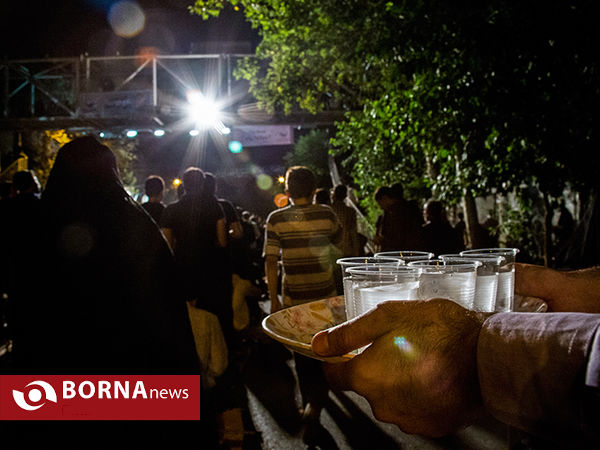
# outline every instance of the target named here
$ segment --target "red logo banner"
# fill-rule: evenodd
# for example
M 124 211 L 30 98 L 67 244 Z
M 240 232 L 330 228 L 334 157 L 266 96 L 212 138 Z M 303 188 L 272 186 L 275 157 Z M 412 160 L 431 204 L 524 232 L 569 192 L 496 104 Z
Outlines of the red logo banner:
M 200 420 L 200 389 L 200 375 L 35 375 L 0 375 L 0 420 Z

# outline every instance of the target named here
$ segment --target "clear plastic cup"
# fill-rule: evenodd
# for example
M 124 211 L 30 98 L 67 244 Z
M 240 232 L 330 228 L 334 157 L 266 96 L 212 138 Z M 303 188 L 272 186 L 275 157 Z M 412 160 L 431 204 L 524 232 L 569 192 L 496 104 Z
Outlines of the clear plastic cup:
M 375 257 L 392 257 L 397 258 L 401 260 L 406 264 L 413 261 L 422 260 L 426 260 L 434 258 L 434 254 L 430 252 L 420 251 L 402 250 L 397 251 L 391 251 L 381 252 L 375 253 Z
M 372 257 L 348 257 L 339 259 L 335 262 L 341 266 L 343 282 L 344 298 L 345 302 L 346 316 L 348 320 L 356 316 L 355 305 L 351 285 L 350 275 L 347 270 L 352 267 L 387 264 L 395 267 L 402 263 L 396 258 Z
M 468 309 L 473 309 L 474 304 L 477 269 L 481 264 L 479 261 L 446 261 L 439 259 L 434 260 L 414 261 L 409 263 L 407 267 L 416 267 L 421 269 L 419 288 L 419 298 L 423 300 L 434 298 L 445 298 L 453 301 Z
M 403 265 L 395 267 L 385 264 L 379 265 L 367 265 L 351 267 L 347 270 L 350 274 L 350 285 L 355 307 L 355 316 L 360 315 L 370 310 L 383 301 L 392 300 L 400 301 L 417 300 L 418 296 L 420 269 Z
M 504 262 L 504 257 L 491 255 L 487 256 L 461 256 L 458 254 L 450 254 L 448 255 L 440 255 L 439 258 L 445 261 L 478 261 L 482 263 L 477 269 L 474 304 L 473 309 L 477 311 L 486 312 L 491 312 L 495 311 L 495 307 L 500 265 Z
M 500 265 L 499 270 L 498 284 L 496 298 L 495 311 L 505 312 L 514 310 L 514 281 L 515 273 L 514 264 L 516 260 L 516 256 L 519 251 L 517 248 L 481 248 L 479 249 L 474 249 L 461 252 L 461 256 L 500 256 L 504 257 L 504 262 Z

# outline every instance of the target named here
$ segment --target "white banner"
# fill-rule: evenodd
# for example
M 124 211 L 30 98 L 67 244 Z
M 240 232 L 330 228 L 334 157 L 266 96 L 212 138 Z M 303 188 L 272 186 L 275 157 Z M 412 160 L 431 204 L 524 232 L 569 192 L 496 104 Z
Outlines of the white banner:
M 292 145 L 294 141 L 292 126 L 286 125 L 259 125 L 255 126 L 234 126 L 232 132 L 232 138 L 241 142 L 244 147 L 269 146 L 282 145 Z
M 137 91 L 96 92 L 81 94 L 79 109 L 79 114 L 84 117 L 100 118 L 101 117 L 130 117 L 148 110 L 152 109 L 152 90 L 141 90 Z

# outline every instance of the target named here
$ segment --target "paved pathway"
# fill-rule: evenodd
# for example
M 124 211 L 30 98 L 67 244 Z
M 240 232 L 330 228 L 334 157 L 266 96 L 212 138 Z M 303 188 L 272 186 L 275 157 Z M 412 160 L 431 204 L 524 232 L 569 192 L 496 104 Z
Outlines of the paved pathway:
M 448 438 L 432 440 L 405 434 L 394 425 L 383 423 L 373 417 L 370 407 L 364 398 L 352 392 L 337 393 L 329 392 L 329 400 L 321 414 L 320 421 L 322 428 L 315 448 L 328 449 L 502 449 L 508 449 L 508 428 L 490 417 Z M 279 343 L 264 339 L 252 345 L 252 350 L 244 370 L 243 377 L 247 395 L 247 410 L 252 421 L 253 431 L 260 436 L 262 450 L 290 450 L 311 448 L 302 441 L 301 425 L 298 410 L 300 400 L 293 360 L 289 351 Z

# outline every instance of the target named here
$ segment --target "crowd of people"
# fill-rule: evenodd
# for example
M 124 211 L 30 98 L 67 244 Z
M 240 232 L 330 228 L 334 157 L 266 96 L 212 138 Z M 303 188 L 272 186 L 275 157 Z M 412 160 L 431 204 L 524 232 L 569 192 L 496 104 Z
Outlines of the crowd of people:
M 145 180 L 146 203 L 136 202 L 123 188 L 113 152 L 92 137 L 80 137 L 61 147 L 43 192 L 31 172 L 18 173 L 13 182 L 14 196 L 2 204 L 2 247 L 8 251 L 2 259 L 2 292 L 7 296 L 14 369 L 39 373 L 200 373 L 204 390 L 202 430 L 206 446 L 217 442 L 213 392 L 236 376 L 235 356 L 244 345 L 239 333 L 251 323 L 248 298 L 268 300 L 270 312 L 342 293 L 336 258 L 366 255 L 365 238 L 358 233 L 356 210 L 347 203 L 348 189 L 341 184 L 318 195 L 313 172 L 302 165 L 288 168 L 284 187 L 290 203 L 271 212 L 263 223 L 217 194 L 216 176 L 197 167 L 186 168 L 178 201 L 163 205 L 164 179 L 153 174 Z M 301 413 L 307 441 L 316 428 L 329 389 L 351 389 L 366 397 L 378 419 L 399 425 L 406 432 L 438 437 L 457 430 L 486 410 L 507 423 L 541 435 L 597 441 L 600 382 L 600 339 L 596 335 L 600 322 L 600 273 L 596 270 L 563 273 L 536 266 L 517 264 L 516 293 L 546 299 L 552 314 L 475 313 L 443 299 L 414 302 L 386 302 L 357 319 L 315 335 L 312 346 L 317 355 L 339 355 L 369 344 L 368 349 L 348 362 L 331 366 L 295 353 L 294 360 L 302 401 Z M 443 204 L 432 198 L 422 206 L 405 198 L 401 184 L 380 187 L 374 196 L 382 211 L 373 240 L 379 251 L 405 249 L 430 251 L 436 254 L 456 253 L 466 248 L 463 227 L 450 225 Z
M 214 177 L 198 168 L 189 168 L 184 175 L 184 192 L 179 200 L 170 205 L 162 205 L 164 182 L 159 176 L 148 177 L 145 185 L 148 202 L 141 204 L 133 199 L 123 187 L 113 152 L 93 137 L 80 137 L 64 145 L 59 151 L 43 191 L 31 171 L 18 172 L 14 178 L 13 195 L 2 201 L 1 242 L 3 250 L 1 280 L 6 327 L 1 331 L 11 339 L 10 370 L 29 373 L 118 374 L 144 373 L 175 374 L 197 373 L 202 375 L 202 436 L 208 448 L 217 442 L 216 414 L 226 398 L 217 397 L 219 384 L 226 383 L 228 388 L 237 381 L 234 361 L 241 337 L 234 325 L 232 297 L 236 288 L 244 294 L 260 295 L 262 265 L 255 257 L 260 238 L 250 217 L 243 219 L 231 203 L 215 196 Z M 248 325 L 248 310 L 241 309 L 236 322 L 241 330 Z M 234 285 L 234 274 L 241 280 Z

